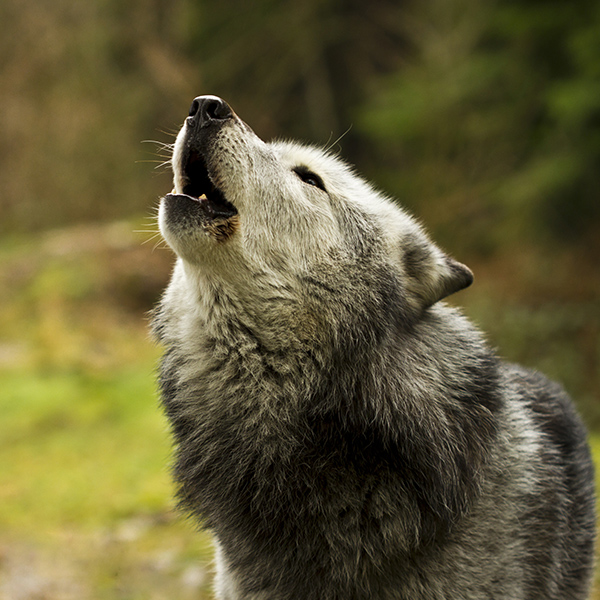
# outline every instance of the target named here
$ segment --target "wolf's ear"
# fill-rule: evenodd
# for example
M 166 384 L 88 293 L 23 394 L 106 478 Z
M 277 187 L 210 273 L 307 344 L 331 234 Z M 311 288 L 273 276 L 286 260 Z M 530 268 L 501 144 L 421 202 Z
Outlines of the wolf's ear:
M 405 249 L 404 258 L 404 264 L 408 278 L 407 288 L 412 298 L 421 309 L 427 308 L 442 299 L 469 286 L 473 281 L 473 274 L 469 268 L 451 258 L 425 237 L 419 236 L 419 239 L 412 239 Z

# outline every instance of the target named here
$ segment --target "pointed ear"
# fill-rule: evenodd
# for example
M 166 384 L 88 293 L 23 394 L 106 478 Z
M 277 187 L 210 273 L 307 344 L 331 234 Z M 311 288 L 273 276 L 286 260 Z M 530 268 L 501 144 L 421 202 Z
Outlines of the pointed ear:
M 424 309 L 429 307 L 438 301 L 469 286 L 473 281 L 473 275 L 470 269 L 447 255 L 423 235 L 412 239 L 405 248 L 404 263 L 408 279 L 407 288 L 413 301 L 419 308 Z

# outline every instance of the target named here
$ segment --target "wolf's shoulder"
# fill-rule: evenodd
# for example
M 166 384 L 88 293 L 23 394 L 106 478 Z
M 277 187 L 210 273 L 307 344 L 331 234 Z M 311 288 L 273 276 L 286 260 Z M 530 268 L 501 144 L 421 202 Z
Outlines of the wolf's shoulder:
M 502 362 L 500 368 L 502 377 L 518 403 L 531 414 L 534 422 L 546 440 L 550 443 L 564 455 L 580 454 L 580 458 L 589 463 L 589 453 L 586 443 L 586 430 L 571 398 L 562 386 L 536 370 L 512 363 Z

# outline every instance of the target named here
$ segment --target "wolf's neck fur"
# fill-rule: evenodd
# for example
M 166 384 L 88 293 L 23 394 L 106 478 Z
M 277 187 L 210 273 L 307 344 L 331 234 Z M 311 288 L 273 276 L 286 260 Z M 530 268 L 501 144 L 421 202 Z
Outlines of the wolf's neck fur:
M 410 325 L 420 330 L 416 336 L 400 324 L 382 323 L 380 331 L 341 328 L 334 335 L 314 332 L 326 341 L 320 346 L 306 343 L 292 326 L 284 331 L 276 321 L 265 335 L 265 323 L 256 324 L 244 308 L 220 290 L 211 298 L 212 313 L 205 313 L 189 297 L 160 309 L 156 317 L 156 330 L 168 349 L 162 363 L 162 397 L 177 441 L 176 477 L 182 504 L 212 529 L 221 540 L 261 536 L 274 542 L 283 535 L 296 536 L 300 527 L 318 527 L 319 520 L 339 518 L 321 511 L 331 510 L 330 478 L 354 488 L 354 506 L 338 508 L 342 511 L 368 511 L 369 527 L 383 527 L 382 518 L 414 524 L 390 551 L 408 551 L 445 533 L 477 495 L 482 471 L 495 433 L 493 414 L 500 406 L 494 392 L 497 364 L 476 332 L 457 312 L 440 303 L 427 311 L 420 322 Z M 377 488 L 376 477 L 398 479 L 397 515 L 379 515 L 371 499 Z M 358 356 L 347 350 L 359 346 L 364 350 Z M 279 336 L 279 345 L 268 342 Z

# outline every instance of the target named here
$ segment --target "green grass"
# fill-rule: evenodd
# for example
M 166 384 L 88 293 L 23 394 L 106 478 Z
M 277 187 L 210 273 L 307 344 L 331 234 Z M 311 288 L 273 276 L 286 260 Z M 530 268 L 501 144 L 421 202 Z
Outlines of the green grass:
M 33 377 L 29 371 L 4 374 L 1 378 L 3 392 L 0 404 L 3 418 L 0 424 L 0 461 L 8 467 L 3 470 L 0 527 L 27 530 L 41 522 L 55 528 L 75 522 L 79 527 L 96 527 L 108 521 L 137 512 L 141 506 L 150 511 L 165 510 L 165 500 L 170 490 L 164 473 L 168 452 L 163 420 L 154 400 L 152 370 L 138 367 L 103 376 L 78 373 L 43 373 Z
M 49 576 L 43 598 L 60 598 L 65 586 L 88 598 L 146 598 L 179 597 L 207 591 L 210 578 L 205 572 L 210 556 L 210 546 L 205 534 L 198 534 L 191 525 L 173 513 L 172 488 L 168 471 L 170 448 L 165 422 L 155 398 L 153 365 L 151 361 L 99 375 L 73 371 L 39 372 L 16 370 L 0 372 L 0 411 L 3 416 L 0 425 L 0 559 L 3 551 L 14 560 L 33 561 L 32 570 L 56 572 L 57 581 Z M 20 577 L 10 572 L 10 562 L 0 561 L 0 582 L 5 576 L 10 582 Z

